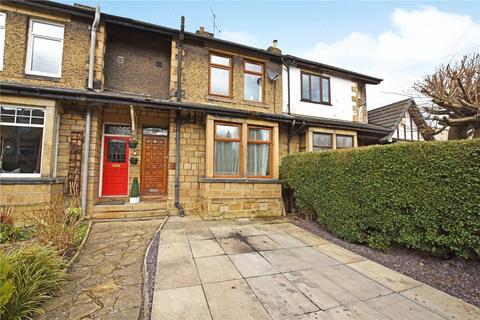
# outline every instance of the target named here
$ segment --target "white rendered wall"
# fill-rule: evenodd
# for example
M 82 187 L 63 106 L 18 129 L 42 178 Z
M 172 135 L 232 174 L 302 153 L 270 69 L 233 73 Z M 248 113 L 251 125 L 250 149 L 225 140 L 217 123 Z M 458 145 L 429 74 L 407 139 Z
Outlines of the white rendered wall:
M 292 114 L 297 114 L 334 119 L 350 121 L 353 121 L 352 83 L 351 80 L 344 79 L 327 75 L 326 76 L 330 77 L 331 99 L 332 105 L 326 105 L 322 104 L 305 102 L 301 101 L 301 69 L 294 67 L 290 67 L 290 110 Z M 283 71 L 282 80 L 284 81 L 283 86 L 283 111 L 288 112 L 288 97 L 287 72 L 284 66 Z

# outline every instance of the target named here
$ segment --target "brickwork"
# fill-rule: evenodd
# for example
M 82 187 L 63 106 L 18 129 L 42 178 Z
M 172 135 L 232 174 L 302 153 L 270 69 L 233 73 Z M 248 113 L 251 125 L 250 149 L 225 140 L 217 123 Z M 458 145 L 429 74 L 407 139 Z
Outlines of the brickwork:
M 367 117 L 366 96 L 366 88 L 364 84 L 360 84 L 356 82 L 352 82 L 352 92 L 353 114 L 353 122 L 367 123 Z
M 36 12 L 30 11 L 14 6 L 1 4 L 0 9 L 6 13 L 6 24 L 4 58 L 4 67 L 0 74 L 0 80 L 5 81 L 12 81 L 29 84 L 74 88 L 81 89 L 85 87 L 88 76 L 88 66 L 90 35 L 90 22 L 67 16 L 57 15 L 53 15 L 49 13 Z M 38 18 L 39 20 L 52 21 L 65 25 L 62 68 L 62 73 L 60 79 L 29 75 L 25 74 L 25 66 L 27 49 L 28 31 L 29 22 L 30 18 Z

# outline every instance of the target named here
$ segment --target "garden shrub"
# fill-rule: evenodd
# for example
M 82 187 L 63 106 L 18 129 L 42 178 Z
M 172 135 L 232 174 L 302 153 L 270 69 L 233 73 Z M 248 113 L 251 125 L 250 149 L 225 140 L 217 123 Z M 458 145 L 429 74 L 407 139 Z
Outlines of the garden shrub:
M 376 146 L 347 150 L 293 154 L 283 158 L 280 173 L 284 187 L 292 189 L 297 206 L 315 212 L 318 222 L 335 235 L 348 241 L 367 244 L 375 248 L 385 249 L 393 245 L 411 248 L 446 257 L 456 255 L 468 258 L 480 256 L 480 139 L 469 141 L 428 142 L 402 143 L 385 146 Z
M 59 287 L 63 280 L 65 274 L 63 269 L 65 265 L 64 261 L 52 248 L 33 243 L 23 245 L 19 248 L 5 255 L 0 255 L 0 265 L 8 266 L 8 274 L 6 279 L 10 280 L 13 286 L 13 292 L 10 292 L 8 300 L 1 306 L 0 313 L 0 319 L 23 319 L 28 318 L 34 313 L 41 312 L 40 307 L 42 303 L 48 299 L 53 291 Z

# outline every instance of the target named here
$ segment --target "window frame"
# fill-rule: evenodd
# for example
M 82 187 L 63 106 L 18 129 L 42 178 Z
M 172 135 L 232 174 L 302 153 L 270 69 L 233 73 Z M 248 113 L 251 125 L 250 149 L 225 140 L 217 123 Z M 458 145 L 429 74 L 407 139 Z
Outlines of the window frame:
M 244 93 L 243 98 L 245 101 L 261 103 L 264 103 L 265 99 L 265 64 L 262 62 L 257 61 L 248 59 L 244 59 L 243 65 L 244 77 Z M 246 99 L 245 96 L 245 74 L 255 75 L 256 76 L 260 76 L 262 80 L 262 88 L 261 99 L 259 100 Z M 261 73 L 259 73 L 252 71 L 247 70 L 246 65 L 247 63 L 256 65 L 261 66 L 262 70 Z
M 273 177 L 273 129 L 272 127 L 268 127 L 256 125 L 248 125 L 247 123 L 247 163 L 246 165 L 247 169 L 245 177 L 249 178 L 268 179 Z M 267 175 L 263 176 L 259 176 L 249 175 L 248 170 L 248 145 L 251 144 L 267 144 L 270 146 L 269 151 L 269 163 L 270 173 L 267 177 Z M 268 142 L 266 141 L 250 140 L 250 129 L 256 129 L 269 130 L 269 140 Z
M 332 105 L 331 100 L 331 78 L 327 76 L 301 71 L 300 76 L 300 93 L 301 101 L 311 103 L 326 105 Z M 311 79 L 312 75 L 319 78 L 319 87 L 320 101 L 315 101 L 311 99 L 311 94 L 312 90 L 311 85 Z M 310 99 L 304 98 L 303 93 L 304 86 L 303 83 L 303 77 L 304 75 L 308 76 L 309 82 L 308 80 L 309 88 L 308 87 Z M 324 101 L 323 98 L 323 81 L 321 80 L 327 80 L 328 82 L 328 101 Z
M 312 151 L 316 151 L 317 152 L 319 151 L 334 150 L 334 139 L 336 139 L 336 135 L 333 134 L 335 133 L 319 132 L 312 132 Z M 326 135 L 330 136 L 331 140 L 331 144 L 329 148 L 322 147 L 318 147 L 321 149 L 319 150 L 315 150 L 315 135 Z M 335 142 L 336 144 L 336 141 Z
M 243 153 L 242 132 L 242 125 L 237 123 L 228 122 L 220 121 L 214 121 L 213 144 L 213 177 L 218 178 L 239 178 L 243 176 Z M 231 142 L 239 142 L 239 168 L 238 175 L 216 175 L 216 158 L 217 148 L 216 141 Z M 239 130 L 239 138 L 221 138 L 217 137 L 217 125 L 221 125 L 237 127 Z
M 225 97 L 232 98 L 233 94 L 233 87 L 232 89 L 233 81 L 233 64 L 232 66 L 233 61 L 232 56 L 225 54 L 214 52 L 210 52 L 208 57 L 209 61 L 208 70 L 208 94 L 212 96 Z M 212 93 L 211 90 L 211 82 L 212 84 L 211 77 L 211 73 L 212 67 L 215 68 L 226 70 L 228 70 L 229 74 L 229 93 L 228 95 L 224 95 L 216 93 Z M 228 67 L 224 65 L 214 63 L 210 62 L 212 61 L 212 56 L 217 56 L 229 59 L 229 65 Z
M 336 149 L 354 149 L 355 147 L 355 137 L 354 135 L 342 134 L 335 134 L 335 141 Z M 352 139 L 352 146 L 350 147 L 338 147 L 337 139 L 339 136 L 342 137 L 348 137 Z
M 65 25 L 63 24 L 53 22 L 34 18 L 29 19 L 29 26 L 27 42 L 27 53 L 25 69 L 25 74 L 32 75 L 41 76 L 55 78 L 61 78 L 62 73 L 63 61 L 64 46 L 65 32 Z M 52 73 L 36 71 L 32 70 L 31 66 L 33 58 L 33 41 L 35 37 L 48 40 L 60 42 L 62 47 L 59 64 L 59 73 Z M 63 35 L 62 39 L 53 37 L 41 35 L 37 35 L 33 34 L 33 25 L 36 21 L 36 23 L 46 24 L 63 28 Z
M 4 65 L 4 56 L 6 37 L 6 23 L 7 15 L 5 12 L 1 11 L 0 12 L 0 21 L 4 22 L 3 23 L 3 26 L 0 22 L 0 33 L 2 34 L 3 38 L 2 49 L 0 52 L 0 71 L 3 71 Z M 0 40 L 1 42 L 1 38 Z
M 40 107 L 35 107 L 19 105 L 1 104 L 1 106 L 12 108 L 21 109 L 39 110 L 43 111 L 44 115 L 43 120 L 43 124 L 31 124 L 3 122 L 0 121 L 0 126 L 25 127 L 42 128 L 41 148 L 39 173 L 4 173 L 0 172 L 0 178 L 40 178 L 42 170 L 43 163 L 45 134 L 46 110 L 46 108 Z

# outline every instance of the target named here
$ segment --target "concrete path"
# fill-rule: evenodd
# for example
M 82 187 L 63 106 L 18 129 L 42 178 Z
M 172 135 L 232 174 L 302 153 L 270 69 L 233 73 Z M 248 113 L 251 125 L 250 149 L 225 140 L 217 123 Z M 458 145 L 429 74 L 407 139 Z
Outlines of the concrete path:
M 141 289 L 143 284 L 142 273 L 145 252 L 147 247 L 163 219 L 136 221 L 102 222 L 94 223 L 91 232 L 79 259 L 69 271 L 66 283 L 53 299 L 49 300 L 43 307 L 47 312 L 39 318 L 48 320 L 63 319 L 122 319 L 135 320 L 139 318 L 142 299 Z
M 388 319 L 392 320 L 409 319 L 458 319 L 467 320 L 480 319 L 480 309 L 423 284 L 318 237 L 284 220 L 268 221 L 229 220 L 217 221 L 203 221 L 199 219 L 171 217 L 162 230 L 158 256 L 152 316 L 153 320 L 184 319 L 244 320 L 251 319 L 292 319 L 300 320 L 321 319 L 326 320 L 349 319 Z

